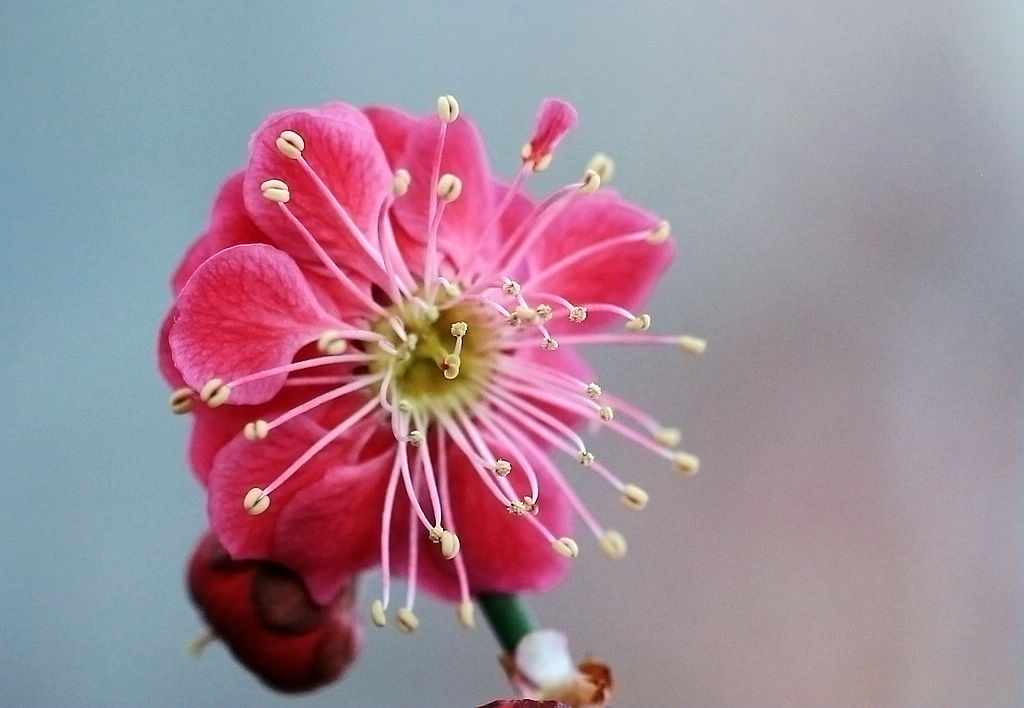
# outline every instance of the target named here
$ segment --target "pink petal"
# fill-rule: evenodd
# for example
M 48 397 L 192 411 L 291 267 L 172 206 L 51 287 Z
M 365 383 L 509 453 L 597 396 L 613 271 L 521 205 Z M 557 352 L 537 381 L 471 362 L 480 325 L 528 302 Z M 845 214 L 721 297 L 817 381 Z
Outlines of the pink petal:
M 413 125 L 421 119 L 405 111 L 388 106 L 377 105 L 364 108 L 363 112 L 371 123 L 391 168 L 395 170 L 403 166 L 399 161 L 406 151 L 407 138 Z
M 179 316 L 171 328 L 169 339 L 175 365 L 193 389 L 200 390 L 208 380 L 218 378 L 228 381 L 290 362 L 299 349 L 334 323 L 318 303 L 298 267 L 286 254 L 268 245 L 241 245 L 221 251 L 209 259 L 193 274 L 180 293 L 177 304 Z M 231 403 L 256 403 L 268 400 L 282 385 L 285 375 L 280 374 L 239 386 L 231 392 Z
M 671 239 L 655 245 L 642 239 L 608 246 L 582 260 L 561 263 L 566 257 L 591 245 L 610 241 L 619 236 L 650 231 L 658 225 L 659 219 L 624 201 L 612 190 L 599 190 L 593 194 L 576 198 L 548 225 L 533 254 L 532 273 L 539 273 L 554 265 L 550 272 L 539 278 L 529 278 L 530 289 L 556 293 L 576 304 L 606 302 L 633 309 L 645 301 L 659 277 L 669 265 L 676 251 Z M 605 325 L 614 318 L 606 314 L 594 313 L 582 323 L 573 326 L 565 325 L 561 330 L 586 331 Z
M 392 189 L 393 176 L 370 123 L 360 111 L 346 104 L 332 103 L 321 108 L 279 112 L 267 119 L 254 134 L 251 143 L 251 155 L 244 182 L 244 199 L 249 212 L 263 231 L 270 235 L 275 243 L 301 263 L 318 263 L 314 253 L 278 204 L 263 198 L 261 184 L 268 179 L 280 179 L 288 185 L 291 198 L 286 205 L 336 262 L 352 274 L 375 275 L 379 270 L 338 215 L 334 199 L 372 244 L 377 241 L 379 209 Z M 329 197 L 298 161 L 283 155 L 275 143 L 284 130 L 294 131 L 302 137 L 305 145 L 302 156 L 333 196 Z
M 179 292 L 192 274 L 205 260 L 219 251 L 232 246 L 247 243 L 267 243 L 268 239 L 258 228 L 247 213 L 242 196 L 244 173 L 240 170 L 228 178 L 221 187 L 214 202 L 208 227 L 189 248 L 172 277 L 172 289 L 175 294 Z
M 549 589 L 559 582 L 568 570 L 569 563 L 552 548 L 550 544 L 527 519 L 510 515 L 505 508 L 485 487 L 465 456 L 453 448 L 449 453 L 450 486 L 453 492 L 451 521 L 461 541 L 460 554 L 466 565 L 471 593 L 541 591 Z M 571 507 L 551 481 L 551 476 L 559 473 L 548 459 L 540 457 L 530 460 L 537 474 L 540 491 L 538 519 L 557 537 L 569 534 L 571 526 Z M 419 555 L 419 581 L 433 593 L 450 600 L 460 599 L 453 562 L 442 557 L 436 544 L 423 537 Z M 401 567 L 405 562 L 404 542 L 406 530 L 397 530 L 392 535 L 392 555 Z M 400 513 L 396 504 L 396 519 L 408 517 L 407 507 Z M 529 494 L 516 486 L 517 493 Z
M 576 124 L 578 117 L 576 110 L 566 101 L 556 98 L 548 98 L 541 103 L 537 114 L 534 133 L 529 142 L 531 150 L 528 158 L 542 163 L 545 158 L 552 153 L 558 143 Z
M 273 540 L 275 556 L 302 575 L 313 599 L 322 603 L 335 596 L 353 574 L 377 563 L 380 555 L 380 525 L 387 480 L 393 454 L 379 456 L 357 465 L 334 465 L 328 468 L 322 478 L 296 495 L 282 512 Z
M 448 125 L 439 174 L 452 173 L 462 180 L 461 196 L 446 205 L 439 228 L 439 248 L 456 266 L 460 265 L 480 248 L 488 248 L 481 241 L 493 207 L 490 170 L 478 131 L 470 121 L 462 117 Z M 395 166 L 407 168 L 412 178 L 408 192 L 396 200 L 392 210 L 401 231 L 416 244 L 425 243 L 428 231 L 427 218 L 431 201 L 436 199 L 436 184 L 430 182 L 436 155 L 440 125 L 436 116 L 429 116 L 408 124 L 404 154 L 394 159 Z

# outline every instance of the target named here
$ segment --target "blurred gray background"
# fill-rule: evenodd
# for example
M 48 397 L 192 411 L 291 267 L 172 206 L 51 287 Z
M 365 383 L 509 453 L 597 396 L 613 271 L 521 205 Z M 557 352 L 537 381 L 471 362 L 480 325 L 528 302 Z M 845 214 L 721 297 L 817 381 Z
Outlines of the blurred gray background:
M 1024 10 L 1019 2 L 663 2 L 472 3 L 0 3 L 0 568 L 0 704 L 7 706 L 473 706 L 506 693 L 490 632 L 457 627 L 450 608 L 425 598 L 417 635 L 371 630 L 361 660 L 342 684 L 295 700 L 265 691 L 216 645 L 192 661 L 183 646 L 202 627 L 182 588 L 182 564 L 204 522 L 202 497 L 184 462 L 186 423 L 170 414 L 154 361 L 155 330 L 169 300 L 168 275 L 206 218 L 219 181 L 244 161 L 248 133 L 272 110 L 336 98 L 430 111 L 438 93 L 454 93 L 485 134 L 496 171 L 511 176 L 540 98 L 556 94 L 574 101 L 583 118 L 536 189 L 571 181 L 596 149 L 617 159 L 616 187 L 671 221 L 682 252 L 649 308 L 659 330 L 703 333 L 711 344 L 701 360 L 649 350 L 635 367 L 618 348 L 595 352 L 606 388 L 621 390 L 685 429 L 685 444 L 704 460 L 700 476 L 681 480 L 653 458 L 599 437 L 598 453 L 653 493 L 647 512 L 631 515 L 599 484 L 581 484 L 599 517 L 628 536 L 632 552 L 614 564 L 587 544 L 568 583 L 533 604 L 545 623 L 568 630 L 577 653 L 600 652 L 618 671 L 618 706 L 870 705 L 1003 706 L 1024 704 L 1024 481 L 1022 453 L 1024 93 Z

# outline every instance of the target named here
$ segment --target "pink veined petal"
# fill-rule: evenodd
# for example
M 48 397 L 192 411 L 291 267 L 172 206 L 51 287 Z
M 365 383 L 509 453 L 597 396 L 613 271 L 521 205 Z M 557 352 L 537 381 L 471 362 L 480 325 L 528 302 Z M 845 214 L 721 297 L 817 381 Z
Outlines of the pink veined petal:
M 568 570 L 569 562 L 555 551 L 550 544 L 526 518 L 511 515 L 485 487 L 465 456 L 453 446 L 448 455 L 452 494 L 452 523 L 461 543 L 460 553 L 465 563 L 471 593 L 541 591 L 549 589 L 558 583 Z M 570 534 L 571 526 L 570 506 L 551 481 L 551 476 L 559 473 L 548 459 L 539 456 L 529 458 L 538 479 L 540 494 L 538 519 L 557 537 Z M 422 535 L 419 556 L 419 581 L 423 587 L 441 597 L 454 601 L 459 599 L 459 590 L 453 562 L 442 557 L 437 546 Z M 407 527 L 398 523 L 392 533 L 392 555 L 401 570 L 406 560 Z M 396 504 L 395 519 L 406 519 L 408 514 L 407 502 Z M 529 493 L 524 484 L 513 485 L 521 495 Z
M 172 289 L 175 294 L 179 292 L 192 274 L 204 261 L 219 251 L 232 246 L 247 243 L 268 243 L 268 238 L 259 229 L 249 216 L 245 208 L 242 189 L 244 173 L 240 170 L 228 178 L 221 187 L 214 202 L 208 227 L 191 245 L 172 276 Z
M 321 479 L 297 493 L 282 512 L 272 540 L 274 556 L 302 575 L 313 599 L 322 603 L 335 596 L 353 574 L 377 563 L 380 555 L 380 526 L 388 475 L 393 453 L 378 456 L 358 464 L 329 466 Z
M 462 181 L 461 195 L 454 201 L 445 205 L 439 229 L 439 251 L 458 267 L 469 254 L 475 253 L 481 239 L 489 237 L 482 230 L 487 226 L 493 206 L 489 167 L 478 131 L 470 121 L 461 117 L 448 125 L 439 174 L 452 173 Z M 404 153 L 396 159 L 396 165 L 409 170 L 411 181 L 408 192 L 396 200 L 392 210 L 399 229 L 415 244 L 424 244 L 428 231 L 427 217 L 430 211 L 430 200 L 437 200 L 436 185 L 431 183 L 439 132 L 439 122 L 435 115 L 419 119 L 408 126 Z
M 226 381 L 288 363 L 304 344 L 314 339 L 334 322 L 318 303 L 298 267 L 285 253 L 266 245 L 240 245 L 221 251 L 209 259 L 194 273 L 180 293 L 177 303 L 179 315 L 171 328 L 169 339 L 174 362 L 189 386 L 198 391 L 211 379 L 220 378 Z M 260 403 L 272 397 L 283 384 L 285 373 L 244 384 L 231 392 L 231 403 Z
M 398 161 L 406 154 L 407 137 L 411 129 L 421 118 L 392 106 L 375 105 L 364 108 L 363 112 L 371 123 L 376 134 L 379 142 L 393 171 L 405 166 Z
M 211 527 L 233 559 L 277 560 L 273 539 L 280 516 L 294 497 L 304 489 L 316 483 L 325 473 L 328 453 L 315 456 L 285 484 L 273 492 L 270 506 L 260 515 L 251 515 L 243 506 L 244 495 L 254 487 L 265 488 L 327 431 L 307 418 L 290 421 L 261 441 L 251 441 L 239 434 L 217 454 L 209 477 L 207 504 Z
M 159 368 L 167 383 L 176 388 L 184 386 L 184 379 L 174 364 L 169 339 L 170 330 L 178 315 L 177 309 L 173 304 L 168 313 L 163 319 L 158 336 L 157 360 Z
M 393 176 L 370 123 L 358 109 L 341 103 L 331 103 L 320 108 L 279 112 L 268 118 L 252 137 L 250 158 L 243 187 L 245 204 L 254 221 L 284 250 L 299 262 L 320 265 L 317 257 L 278 204 L 262 196 L 261 184 L 268 179 L 280 179 L 288 185 L 290 196 L 287 206 L 332 258 L 356 281 L 378 275 L 379 269 L 338 214 L 332 200 L 337 202 L 371 244 L 376 243 L 380 206 L 392 190 Z M 302 156 L 334 197 L 329 197 L 297 160 L 284 156 L 277 147 L 276 140 L 285 129 L 298 133 L 304 141 Z
M 637 233 L 641 234 L 656 227 L 659 222 L 656 217 L 622 200 L 614 190 L 600 190 L 593 194 L 573 200 L 547 227 L 532 255 L 531 272 L 541 277 L 527 277 L 531 290 L 555 293 L 576 304 L 607 302 L 629 309 L 639 306 L 648 296 L 662 273 L 669 265 L 675 253 L 675 245 L 670 239 L 655 245 L 641 238 L 625 243 L 612 243 L 616 237 Z M 593 313 L 582 324 L 556 323 L 559 330 L 581 332 L 603 327 L 615 317 L 606 313 Z M 566 260 L 574 253 L 603 242 L 609 244 L 582 259 Z

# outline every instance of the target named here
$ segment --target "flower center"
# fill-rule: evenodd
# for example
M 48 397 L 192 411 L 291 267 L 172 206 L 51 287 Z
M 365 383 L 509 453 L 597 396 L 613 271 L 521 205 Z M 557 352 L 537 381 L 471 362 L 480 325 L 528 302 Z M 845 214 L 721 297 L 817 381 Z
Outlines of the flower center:
M 370 363 L 371 373 L 383 375 L 382 386 L 392 401 L 401 402 L 433 419 L 437 414 L 469 409 L 482 398 L 494 369 L 493 343 L 499 337 L 491 313 L 480 303 L 462 301 L 443 308 L 422 305 L 422 301 L 412 300 L 395 307 L 372 325 L 372 330 L 388 338 L 378 345 L 379 353 Z

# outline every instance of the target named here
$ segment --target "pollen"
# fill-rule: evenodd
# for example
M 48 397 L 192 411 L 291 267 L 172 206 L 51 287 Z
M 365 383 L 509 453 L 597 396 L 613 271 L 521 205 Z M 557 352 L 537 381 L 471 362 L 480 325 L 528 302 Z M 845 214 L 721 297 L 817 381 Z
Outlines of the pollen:
M 648 493 L 637 485 L 631 484 L 623 485 L 621 497 L 624 504 L 631 509 L 639 511 L 644 509 L 648 503 L 649 497 Z
M 293 131 L 289 130 L 284 130 L 276 140 L 275 144 L 279 151 L 286 157 L 295 160 L 300 158 L 305 147 L 304 141 L 300 135 Z
M 270 497 L 261 488 L 255 487 L 247 492 L 243 500 L 243 506 L 250 515 L 259 515 L 266 511 L 270 505 Z
M 186 387 L 182 387 L 174 390 L 170 395 L 169 404 L 172 412 L 179 415 L 187 413 L 192 410 L 195 394 L 192 389 Z
M 288 186 L 282 180 L 276 179 L 268 179 L 261 184 L 261 191 L 264 197 L 273 202 L 282 203 L 287 203 L 290 199 L 290 194 Z
M 215 408 L 223 404 L 228 400 L 231 389 L 221 378 L 214 378 L 206 382 L 200 391 L 200 400 L 207 404 L 211 408 Z
M 683 335 L 678 338 L 678 346 L 686 353 L 694 355 L 698 355 L 704 353 L 707 345 L 706 340 L 701 338 L 689 335 Z
M 567 558 L 574 558 L 578 556 L 579 552 L 579 547 L 576 541 L 570 537 L 561 537 L 552 542 L 553 549 L 559 554 Z
M 615 560 L 622 558 L 627 553 L 627 544 L 623 535 L 619 531 L 608 529 L 599 537 L 599 544 L 601 549 L 608 558 Z
M 400 607 L 396 613 L 396 620 L 398 628 L 404 633 L 410 633 L 416 630 L 419 626 L 420 622 L 417 616 L 410 607 Z
M 699 466 L 699 458 L 692 454 L 685 452 L 678 452 L 673 457 L 673 464 L 678 472 L 686 476 L 691 476 L 697 473 Z

